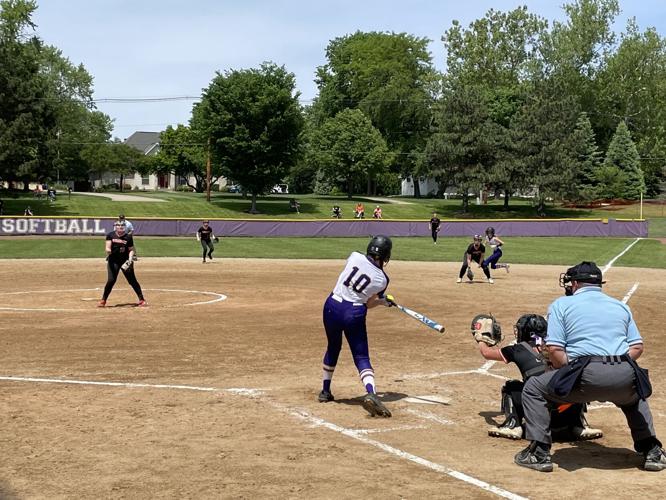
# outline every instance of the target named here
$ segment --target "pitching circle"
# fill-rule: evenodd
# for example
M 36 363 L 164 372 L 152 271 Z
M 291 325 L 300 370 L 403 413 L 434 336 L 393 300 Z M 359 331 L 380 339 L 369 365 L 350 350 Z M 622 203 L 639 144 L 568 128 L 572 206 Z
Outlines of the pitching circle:
M 147 292 L 159 292 L 178 293 L 194 295 L 202 295 L 212 297 L 210 300 L 199 301 L 168 305 L 160 305 L 156 306 L 150 305 L 151 309 L 160 308 L 171 308 L 204 305 L 210 304 L 226 300 L 227 296 L 220 293 L 208 291 L 173 289 L 149 288 L 142 289 Z M 103 288 L 96 288 L 71 289 L 61 290 L 45 290 L 29 291 L 7 292 L 0 292 L 0 303 L 3 296 L 46 294 L 56 294 L 86 292 L 100 292 Z M 85 308 L 68 308 L 46 307 L 14 307 L 0 306 L 0 311 L 52 312 L 77 312 L 90 311 L 91 307 Z M 132 289 L 126 288 L 114 288 L 114 291 L 126 291 Z M 88 301 L 92 299 L 81 298 L 80 300 Z M 91 300 L 97 301 L 98 299 Z

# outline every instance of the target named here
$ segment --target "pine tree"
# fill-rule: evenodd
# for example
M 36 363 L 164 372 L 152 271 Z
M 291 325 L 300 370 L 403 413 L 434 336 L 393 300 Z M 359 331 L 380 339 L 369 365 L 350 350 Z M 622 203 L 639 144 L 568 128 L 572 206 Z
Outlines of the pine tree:
M 571 138 L 571 144 L 575 167 L 574 180 L 569 198 L 573 201 L 578 202 L 588 202 L 598 197 L 597 187 L 599 183 L 599 170 L 603 161 L 602 153 L 597 146 L 595 135 L 589 118 L 587 114 L 583 112 L 579 116 L 577 123 Z
M 607 151 L 604 166 L 608 168 L 615 167 L 624 174 L 626 180 L 624 186 L 621 197 L 625 199 L 638 199 L 641 194 L 645 192 L 645 183 L 643 174 L 640 165 L 640 158 L 635 144 L 632 139 L 628 128 L 625 122 L 621 121 L 618 125 Z

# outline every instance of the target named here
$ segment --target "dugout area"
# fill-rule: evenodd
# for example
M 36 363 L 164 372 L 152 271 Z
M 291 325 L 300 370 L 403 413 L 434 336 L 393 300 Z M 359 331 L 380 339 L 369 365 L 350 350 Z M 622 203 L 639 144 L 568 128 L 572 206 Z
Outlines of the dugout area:
M 455 284 L 459 263 L 391 262 L 387 269 L 395 299 L 447 326 L 442 336 L 394 309 L 378 308 L 368 313 L 370 348 L 379 393 L 394 415 L 392 419 L 372 419 L 360 405 L 362 387 L 345 344 L 332 386 L 337 402 L 317 403 L 325 341 L 321 319 L 322 305 L 343 266 L 343 261 L 217 259 L 203 266 L 197 258 L 141 258 L 135 269 L 150 306 L 138 309 L 127 305 L 98 309 L 94 300 L 107 280 L 104 259 L 32 260 L 0 260 L 0 336 L 3 356 L 0 371 L 0 498 L 445 498 L 549 498 L 637 496 L 660 499 L 666 486 L 666 474 L 641 471 L 642 458 L 632 451 L 629 431 L 620 410 L 596 403 L 587 415 L 591 426 L 603 429 L 605 438 L 593 442 L 553 445 L 554 474 L 541 474 L 513 465 L 513 455 L 528 443 L 487 437 L 486 426 L 499 416 L 499 392 L 505 377 L 518 377 L 515 365 L 485 364 L 468 330 L 473 315 L 491 311 L 502 325 L 506 340 L 513 338 L 512 325 L 522 313 L 541 313 L 563 292 L 558 286 L 559 266 L 512 265 L 510 275 L 497 269 L 494 283 Z M 640 363 L 649 370 L 655 388 L 650 403 L 658 436 L 666 442 L 666 356 L 664 290 L 666 271 L 613 267 L 605 274 L 607 292 L 629 302 L 647 347 Z M 129 305 L 136 299 L 121 276 L 108 303 Z

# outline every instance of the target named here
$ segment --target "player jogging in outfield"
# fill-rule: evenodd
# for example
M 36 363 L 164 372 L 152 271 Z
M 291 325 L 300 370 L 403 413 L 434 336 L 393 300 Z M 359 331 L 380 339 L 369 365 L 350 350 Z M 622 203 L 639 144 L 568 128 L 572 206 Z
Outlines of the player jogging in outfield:
M 114 286 L 120 271 L 122 271 L 126 279 L 137 295 L 139 300 L 137 306 L 142 307 L 147 305 L 140 286 L 136 278 L 133 267 L 134 244 L 132 236 L 125 233 L 125 225 L 120 221 L 114 222 L 114 230 L 110 232 L 106 235 L 107 272 L 108 276 L 102 299 L 98 302 L 98 307 L 105 307 L 109 296 Z
M 441 221 L 437 216 L 437 212 L 432 212 L 432 217 L 429 222 L 429 228 L 431 232 L 431 236 L 435 245 L 437 244 L 437 240 Z
M 497 263 L 503 254 L 501 247 L 502 247 L 504 243 L 500 238 L 496 236 L 494 227 L 488 227 L 485 232 L 485 239 L 487 244 L 493 251 L 491 256 L 484 260 L 484 265 L 493 269 L 504 268 L 508 274 L 510 265 L 509 264 Z
M 522 391 L 524 384 L 530 377 L 544 373 L 548 367 L 544 349 L 548 321 L 542 316 L 534 314 L 525 314 L 520 317 L 514 326 L 515 343 L 501 348 L 495 347 L 497 339 L 489 340 L 484 336 L 476 337 L 480 353 L 485 359 L 507 363 L 515 363 L 521 374 L 523 380 L 508 380 L 501 389 L 501 409 L 505 416 L 505 421 L 499 426 L 494 426 L 488 429 L 488 435 L 495 437 L 502 437 L 512 439 L 521 439 L 524 433 L 523 424 L 524 415 L 522 401 Z M 558 441 L 579 441 L 597 439 L 603 437 L 603 431 L 589 427 L 584 415 L 586 404 L 551 404 L 550 409 L 553 438 Z
M 206 263 L 206 255 L 211 260 L 213 260 L 212 254 L 214 250 L 213 240 L 218 241 L 217 237 L 213 233 L 213 229 L 209 226 L 209 221 L 206 220 L 202 222 L 202 226 L 197 230 L 196 236 L 202 247 L 203 253 L 203 263 Z
M 483 257 L 485 253 L 485 247 L 482 243 L 482 237 L 479 235 L 474 235 L 473 243 L 469 245 L 463 257 L 463 262 L 460 270 L 458 279 L 455 281 L 461 284 L 463 276 L 467 273 L 467 276 L 470 282 L 473 281 L 474 276 L 471 267 L 471 263 L 475 262 L 482 268 L 488 282 L 492 284 L 493 282 L 488 269 L 483 260 Z
M 361 380 L 367 392 L 361 403 L 371 416 L 391 417 L 391 413 L 379 399 L 376 393 L 374 371 L 370 362 L 366 324 L 367 310 L 378 305 L 390 306 L 394 304 L 392 296 L 384 294 L 390 281 L 383 269 L 391 257 L 392 243 L 390 237 L 379 235 L 372 238 L 367 247 L 366 255 L 354 251 L 348 258 L 344 269 L 340 275 L 333 291 L 326 300 L 323 310 L 323 321 L 327 338 L 327 348 L 323 360 L 323 388 L 318 398 L 321 403 L 335 400 L 331 390 L 331 382 L 341 349 L 343 333 L 346 338 Z

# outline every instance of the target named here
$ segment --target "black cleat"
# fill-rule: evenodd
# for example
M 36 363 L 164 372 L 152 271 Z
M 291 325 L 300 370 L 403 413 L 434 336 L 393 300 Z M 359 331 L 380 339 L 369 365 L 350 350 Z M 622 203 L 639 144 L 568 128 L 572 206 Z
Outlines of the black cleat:
M 329 402 L 334 401 L 334 397 L 330 391 L 327 391 L 323 390 L 319 393 L 318 400 L 320 402 Z
M 383 417 L 387 418 L 392 416 L 390 412 L 379 399 L 376 394 L 369 393 L 363 398 L 362 402 L 362 406 L 369 412 L 372 417 Z
M 663 449 L 658 445 L 650 450 L 645 456 L 644 470 L 649 471 L 660 471 L 666 469 L 666 455 Z
M 518 465 L 541 472 L 553 472 L 553 466 L 549 453 L 537 447 L 535 442 L 532 442 L 531 444 L 516 455 L 515 454 L 514 462 Z

